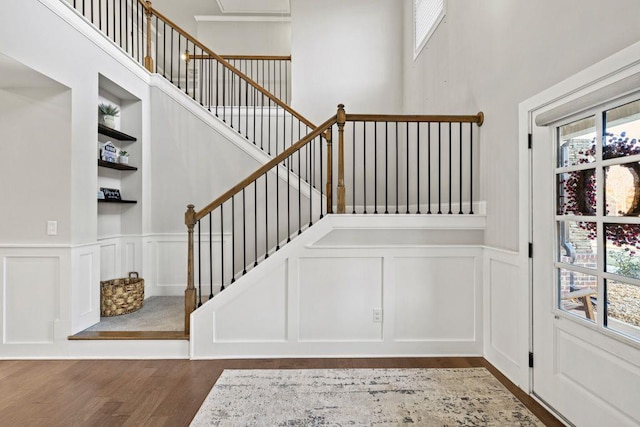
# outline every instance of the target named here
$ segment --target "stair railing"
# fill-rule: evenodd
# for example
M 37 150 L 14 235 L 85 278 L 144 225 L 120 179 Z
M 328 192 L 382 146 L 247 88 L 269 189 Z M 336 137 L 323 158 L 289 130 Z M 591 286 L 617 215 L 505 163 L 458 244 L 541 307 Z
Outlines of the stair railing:
M 291 55 L 285 56 L 259 55 L 220 55 L 232 65 L 268 91 L 276 96 L 288 105 L 291 105 Z
M 81 14 L 149 71 L 163 76 L 255 145 L 272 156 L 277 155 L 315 129 L 315 125 L 290 107 L 287 102 L 291 92 L 289 85 L 290 66 L 276 66 L 276 60 L 264 59 L 265 72 L 260 69 L 258 75 L 262 79 L 266 73 L 265 83 L 276 93 L 272 93 L 246 75 L 247 70 L 251 71 L 251 61 L 230 56 L 244 72 L 205 46 L 155 9 L 150 1 L 134 0 L 66 0 Z
M 194 205 L 188 205 L 185 217 L 188 233 L 188 273 L 185 297 L 185 332 L 189 333 L 191 312 L 241 277 L 327 214 L 348 212 L 363 214 L 474 214 L 473 190 L 477 159 L 478 141 L 477 131 L 473 124 L 482 125 L 484 118 L 482 113 L 467 116 L 441 115 L 370 115 L 346 114 L 342 104 L 335 115 L 201 210 L 196 211 Z M 337 145 L 331 143 L 337 133 Z M 291 169 L 302 171 L 295 175 Z
M 332 200 L 330 194 L 325 196 L 323 188 L 330 189 L 332 177 L 331 132 L 336 120 L 334 116 L 275 157 L 201 210 L 196 211 L 194 205 L 189 205 L 184 217 L 188 232 L 188 263 L 187 286 L 185 293 L 185 330 L 188 334 L 190 313 L 207 299 L 214 298 L 214 288 L 222 290 L 235 281 L 327 214 L 332 212 Z M 324 157 L 326 153 L 326 164 L 325 168 Z

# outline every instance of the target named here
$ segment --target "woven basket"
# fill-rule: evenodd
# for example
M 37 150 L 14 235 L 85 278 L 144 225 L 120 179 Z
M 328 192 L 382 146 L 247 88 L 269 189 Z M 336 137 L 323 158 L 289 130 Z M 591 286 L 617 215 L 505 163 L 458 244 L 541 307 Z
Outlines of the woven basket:
M 131 313 L 136 311 L 142 308 L 144 300 L 144 279 L 138 277 L 138 272 L 130 272 L 128 278 L 120 278 L 101 282 L 101 316 L 108 317 Z

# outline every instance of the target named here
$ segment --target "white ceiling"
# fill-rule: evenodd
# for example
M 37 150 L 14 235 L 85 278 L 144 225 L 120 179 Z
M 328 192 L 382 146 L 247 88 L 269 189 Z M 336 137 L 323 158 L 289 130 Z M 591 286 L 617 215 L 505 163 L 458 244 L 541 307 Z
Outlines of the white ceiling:
M 222 13 L 227 14 L 283 14 L 290 15 L 290 0 L 216 0 Z

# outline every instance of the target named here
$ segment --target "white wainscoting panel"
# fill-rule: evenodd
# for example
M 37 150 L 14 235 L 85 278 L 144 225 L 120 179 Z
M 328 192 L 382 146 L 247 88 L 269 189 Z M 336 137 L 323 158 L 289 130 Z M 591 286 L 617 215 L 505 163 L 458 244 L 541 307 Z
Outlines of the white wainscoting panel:
M 59 317 L 60 291 L 60 257 L 54 256 L 16 256 L 4 256 L 3 264 L 4 276 L 2 291 L 4 298 L 2 322 L 3 344 L 33 344 L 52 343 L 54 339 L 54 324 Z
M 191 315 L 191 355 L 193 359 L 254 357 L 419 356 L 456 355 L 481 356 L 483 347 L 483 307 L 482 300 L 483 248 L 477 245 L 430 244 L 429 240 L 417 245 L 414 238 L 410 247 L 395 241 L 390 245 L 372 244 L 363 241 L 328 245 L 321 239 L 335 229 L 332 216 L 327 216 L 253 269 Z M 370 215 L 373 227 L 385 226 L 384 219 Z M 358 218 L 356 228 L 362 228 L 369 218 Z M 381 318 L 374 318 L 374 310 L 381 311 Z M 341 222 L 340 229 L 350 228 L 348 224 Z
M 116 239 L 110 239 L 107 241 L 102 241 L 100 245 L 100 280 L 110 280 L 119 277 L 118 271 L 120 271 L 120 257 L 118 257 L 119 250 L 120 248 L 119 241 L 113 241 Z
M 255 289 L 245 289 L 246 294 L 241 294 L 220 307 L 214 314 L 213 322 L 214 328 L 214 342 L 218 343 L 231 342 L 287 342 L 287 279 L 286 275 L 287 267 L 285 262 L 277 266 L 265 276 L 256 281 Z
M 373 322 L 373 309 L 382 309 L 382 258 L 351 257 L 339 258 L 311 258 L 300 258 L 299 267 L 299 341 L 382 341 L 382 322 Z
M 79 332 L 96 323 L 100 320 L 100 246 L 96 244 L 72 248 L 71 253 L 72 286 L 71 323 L 71 335 Z
M 428 341 L 449 340 L 472 341 L 476 339 L 477 300 L 476 291 L 476 259 L 472 257 L 438 257 L 395 258 L 395 327 L 394 336 L 396 341 Z
M 484 292 L 484 354 L 485 358 L 516 384 L 528 391 L 528 374 L 529 311 L 526 303 L 528 291 L 528 283 L 522 281 L 520 267 L 520 257 L 519 253 L 490 248 L 485 248 L 484 254 L 484 278 L 483 282 Z

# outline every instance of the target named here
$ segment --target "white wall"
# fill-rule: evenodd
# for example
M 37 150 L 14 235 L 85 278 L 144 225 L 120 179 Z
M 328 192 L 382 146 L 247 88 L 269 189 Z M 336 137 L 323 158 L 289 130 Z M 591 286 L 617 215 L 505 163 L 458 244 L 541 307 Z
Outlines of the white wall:
M 199 21 L 197 25 L 197 39 L 218 54 L 241 55 L 291 55 L 291 24 L 287 22 L 253 22 L 231 21 Z
M 0 243 L 45 243 L 52 244 L 69 243 L 71 239 L 70 201 L 71 177 L 70 167 L 71 123 L 71 91 L 50 80 L 50 85 L 39 87 L 16 87 L 0 88 L 0 166 L 0 193 L 2 197 L 0 213 Z M 47 221 L 57 221 L 57 235 L 47 235 Z
M 519 102 L 640 39 L 640 27 L 636 24 L 640 12 L 640 3 L 634 0 L 618 0 L 603 2 L 595 0 L 535 1 L 490 0 L 479 2 L 448 1 L 448 14 L 417 59 L 413 61 L 412 24 L 412 1 L 405 0 L 404 59 L 404 108 L 407 113 L 434 113 L 473 114 L 482 109 L 486 116 L 479 143 L 482 155 L 483 190 L 481 199 L 487 199 L 488 221 L 486 240 L 488 245 L 515 250 L 518 244 L 517 134 L 518 128 L 517 114 Z
M 313 0 L 291 0 L 292 15 L 291 43 L 292 63 L 292 107 L 318 125 L 336 113 L 336 106 L 341 102 L 349 113 L 400 113 L 402 106 L 402 45 L 403 11 L 395 1 L 381 0 L 328 0 L 320 2 Z

